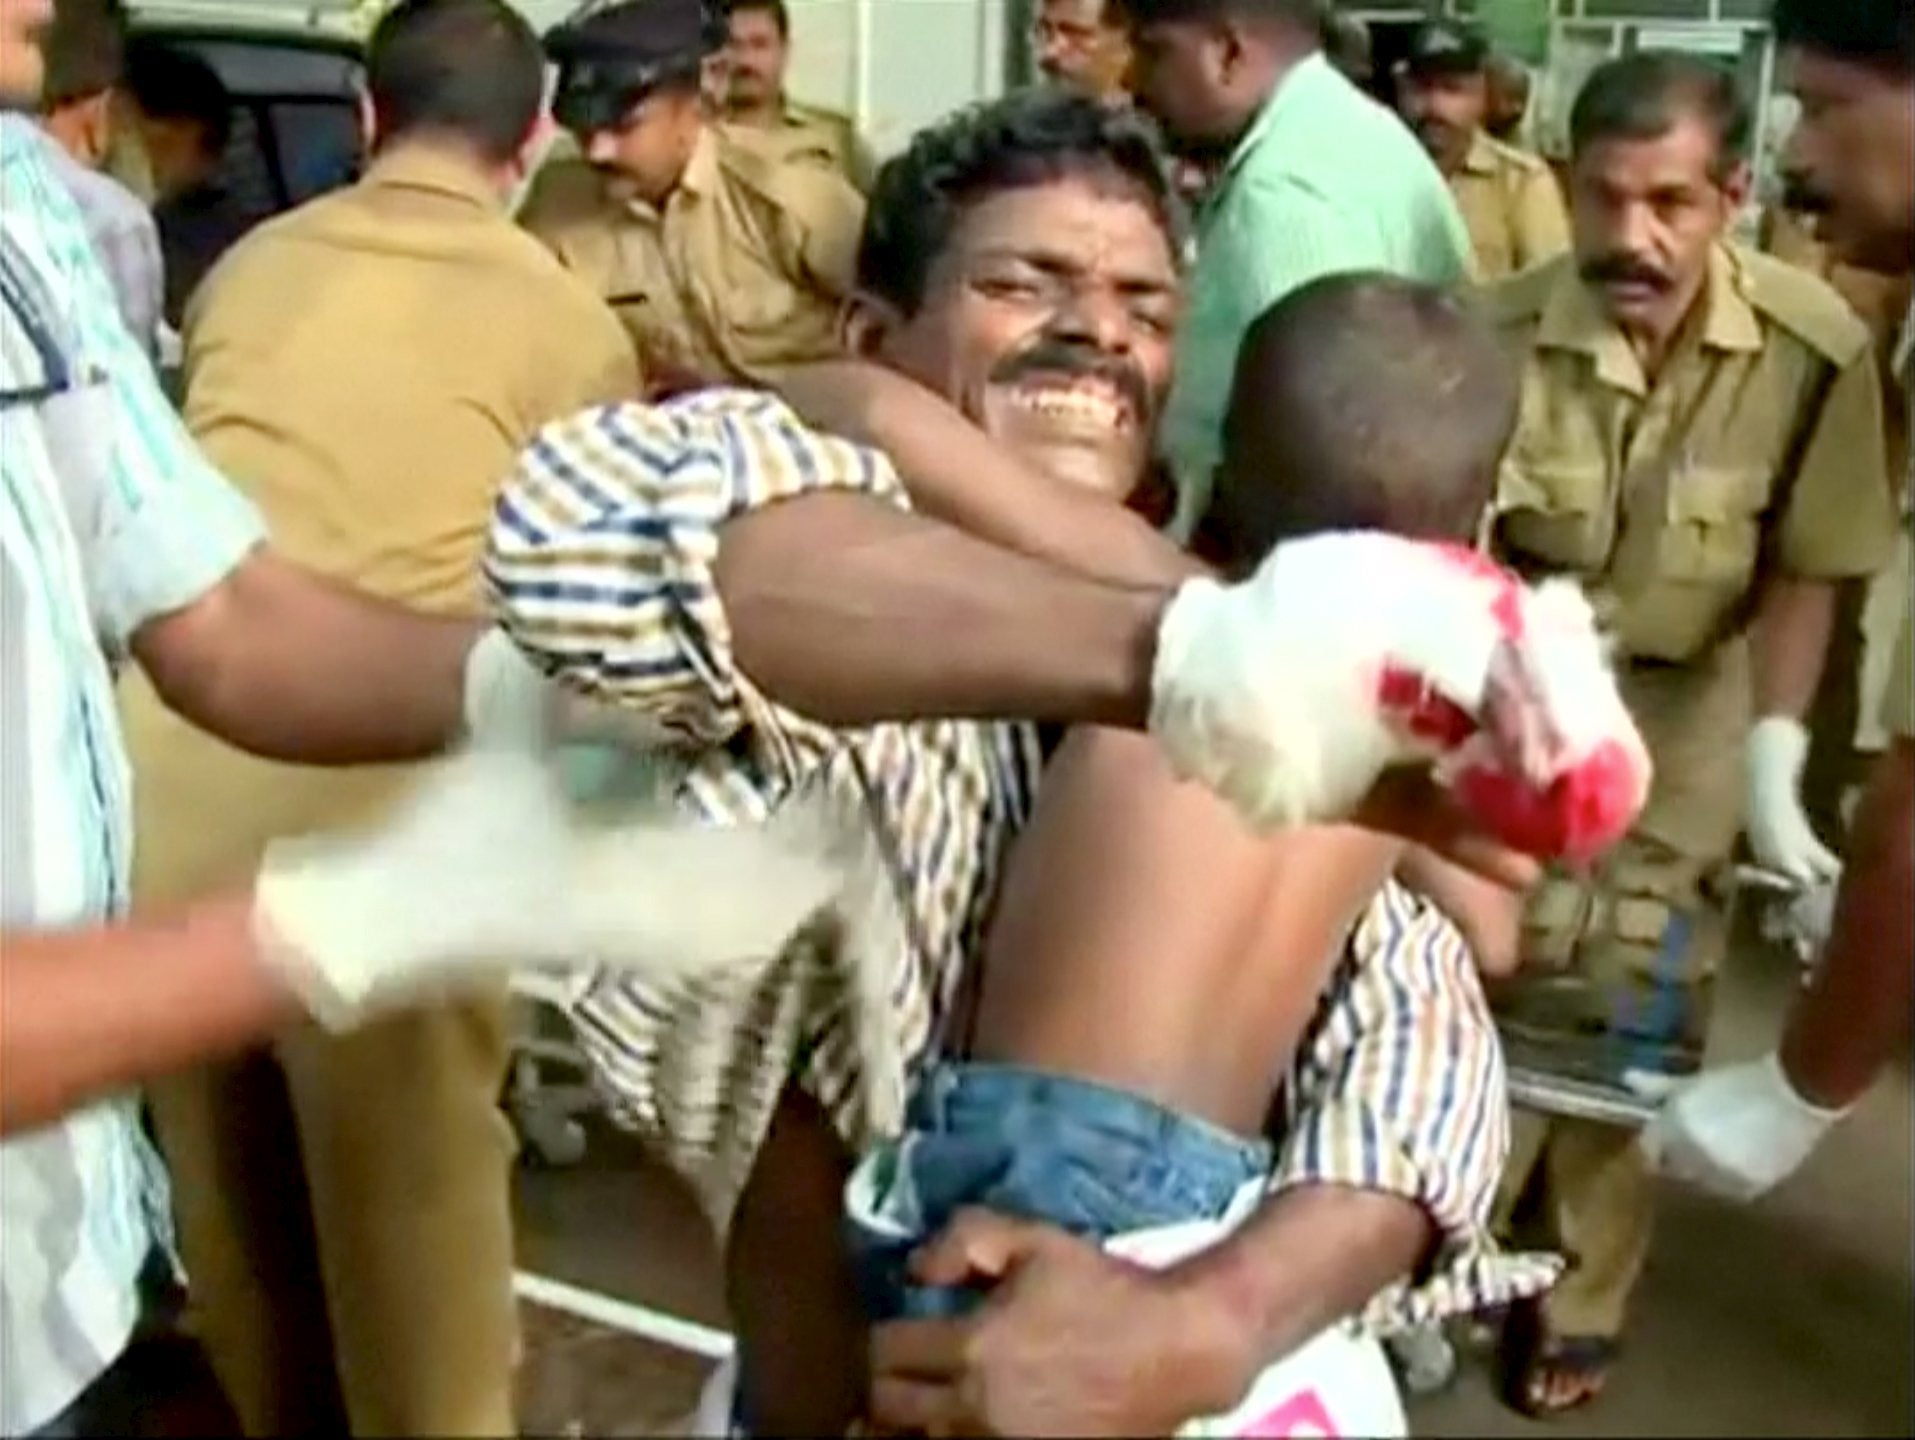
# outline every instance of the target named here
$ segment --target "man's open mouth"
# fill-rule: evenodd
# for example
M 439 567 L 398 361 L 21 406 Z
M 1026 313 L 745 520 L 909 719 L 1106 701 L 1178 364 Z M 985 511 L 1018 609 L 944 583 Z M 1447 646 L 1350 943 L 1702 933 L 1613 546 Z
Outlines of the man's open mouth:
M 1100 378 L 1034 376 L 1013 384 L 993 387 L 1007 407 L 1044 424 L 1065 430 L 1101 433 L 1128 432 L 1136 427 L 1138 419 L 1134 405 L 1116 384 Z

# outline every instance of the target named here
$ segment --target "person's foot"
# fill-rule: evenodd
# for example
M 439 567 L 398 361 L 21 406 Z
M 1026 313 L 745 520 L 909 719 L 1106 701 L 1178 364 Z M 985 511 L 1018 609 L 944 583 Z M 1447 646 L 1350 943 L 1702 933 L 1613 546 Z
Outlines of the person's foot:
M 1455 1378 L 1458 1366 L 1456 1352 L 1440 1324 L 1429 1324 L 1392 1337 L 1385 1343 L 1406 1391 L 1413 1396 L 1430 1396 L 1447 1388 Z
M 1502 1358 L 1502 1389 L 1505 1402 L 1524 1416 L 1545 1420 L 1589 1405 L 1603 1393 L 1618 1350 L 1614 1337 L 1557 1335 L 1549 1330 L 1538 1306 L 1531 1303 L 1513 1308 L 1504 1335 Z

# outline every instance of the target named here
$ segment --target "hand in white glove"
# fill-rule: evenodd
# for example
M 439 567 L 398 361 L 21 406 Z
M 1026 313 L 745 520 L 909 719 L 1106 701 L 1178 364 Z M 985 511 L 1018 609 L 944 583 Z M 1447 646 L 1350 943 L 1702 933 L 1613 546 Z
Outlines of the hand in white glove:
M 530 752 L 498 747 L 476 749 L 434 764 L 386 822 L 365 831 L 279 842 L 269 848 L 255 891 L 255 918 L 262 950 L 316 1017 L 334 1029 L 356 1024 L 371 1012 L 427 1000 L 526 965 L 595 962 L 663 977 L 716 971 L 772 958 L 801 926 L 847 894 L 847 876 L 822 825 L 807 827 L 791 816 L 760 829 L 716 829 L 663 823 L 663 817 L 591 816 L 568 801 L 551 766 Z M 853 906 L 870 908 L 860 891 Z
M 1746 827 L 1751 849 L 1758 863 L 1806 887 L 1835 878 L 1840 873 L 1840 860 L 1816 837 L 1800 801 L 1800 784 L 1809 746 L 1808 732 L 1799 720 L 1775 714 L 1761 719 L 1752 729 L 1745 752 L 1746 798 Z
M 542 748 L 569 742 L 613 744 L 641 751 L 670 743 L 671 737 L 658 725 L 621 707 L 593 702 L 540 673 L 504 631 L 494 627 L 475 644 L 466 663 L 464 704 L 467 733 L 476 745 L 524 749 Z
M 1796 1171 L 1845 1112 L 1822 1109 L 1804 1100 L 1794 1091 L 1776 1055 L 1772 1054 L 1760 1060 L 1707 1072 L 1679 1088 L 1644 1131 L 1640 1142 L 1653 1169 L 1726 1198 L 1744 1202 L 1757 1199 Z

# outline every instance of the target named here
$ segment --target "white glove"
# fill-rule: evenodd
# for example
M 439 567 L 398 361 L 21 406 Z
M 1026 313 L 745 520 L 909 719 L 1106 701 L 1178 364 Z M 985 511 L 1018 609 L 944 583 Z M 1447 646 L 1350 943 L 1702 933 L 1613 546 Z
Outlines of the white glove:
M 647 750 L 671 743 L 671 735 L 646 717 L 620 707 L 599 703 L 577 694 L 542 674 L 502 629 L 494 628 L 481 637 L 468 656 L 463 687 L 466 731 L 476 745 L 528 749 L 568 743 L 602 743 Z
M 847 893 L 847 876 L 823 826 L 800 814 L 759 829 L 719 829 L 664 823 L 659 812 L 600 817 L 571 804 L 550 764 L 529 752 L 490 746 L 435 763 L 385 823 L 361 832 L 283 841 L 269 847 L 255 890 L 255 921 L 262 952 L 318 1020 L 333 1028 L 350 1027 L 375 1011 L 429 1000 L 520 966 L 593 962 L 661 977 L 718 971 L 772 958 L 800 927 Z
M 1752 728 L 1745 753 L 1746 777 L 1746 825 L 1750 846 L 1757 862 L 1805 887 L 1833 879 L 1840 873 L 1840 861 L 1816 836 L 1801 805 L 1799 790 L 1809 746 L 1809 735 L 1800 720 L 1775 714 L 1762 719 Z
M 1796 1171 L 1832 1127 L 1848 1112 L 1815 1107 L 1795 1093 L 1775 1053 L 1762 1059 L 1705 1073 L 1679 1088 L 1644 1131 L 1640 1142 L 1653 1169 L 1729 1199 L 1745 1202 L 1757 1199 Z

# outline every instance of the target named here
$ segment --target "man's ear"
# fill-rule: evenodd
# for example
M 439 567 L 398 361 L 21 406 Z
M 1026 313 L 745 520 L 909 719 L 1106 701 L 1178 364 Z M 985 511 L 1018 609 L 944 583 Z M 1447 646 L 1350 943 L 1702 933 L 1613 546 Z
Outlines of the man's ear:
M 369 91 L 362 86 L 357 93 L 356 100 L 363 147 L 366 154 L 371 155 L 377 150 L 380 138 L 377 116 Z
M 846 355 L 862 359 L 876 359 L 892 334 L 903 318 L 889 302 L 859 291 L 844 305 L 839 322 L 841 347 Z
M 1723 181 L 1721 187 L 1731 222 L 1742 212 L 1749 200 L 1753 186 L 1752 167 L 1745 161 L 1738 161 Z
M 529 177 L 539 169 L 557 137 L 558 127 L 549 110 L 542 106 L 521 143 L 514 158 L 514 167 L 518 178 Z
M 113 91 L 107 90 L 75 102 L 77 142 L 81 153 L 76 157 L 87 167 L 98 167 L 105 163 L 111 145 L 113 120 Z

